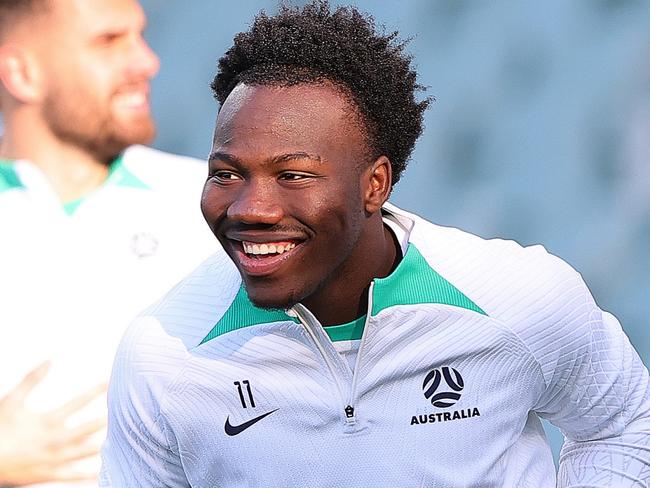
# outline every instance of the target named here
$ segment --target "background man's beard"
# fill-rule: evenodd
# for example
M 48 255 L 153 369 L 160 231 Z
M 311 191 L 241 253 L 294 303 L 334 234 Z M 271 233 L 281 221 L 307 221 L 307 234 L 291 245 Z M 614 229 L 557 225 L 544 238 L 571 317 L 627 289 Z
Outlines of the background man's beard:
M 49 103 L 44 106 L 44 116 L 49 123 L 50 129 L 59 140 L 77 147 L 92 155 L 97 160 L 107 165 L 111 162 L 130 145 L 150 143 L 155 138 L 155 126 L 151 117 L 144 117 L 140 120 L 130 122 L 129 127 L 117 125 L 110 117 L 99 121 L 91 114 L 65 113 L 55 104 Z

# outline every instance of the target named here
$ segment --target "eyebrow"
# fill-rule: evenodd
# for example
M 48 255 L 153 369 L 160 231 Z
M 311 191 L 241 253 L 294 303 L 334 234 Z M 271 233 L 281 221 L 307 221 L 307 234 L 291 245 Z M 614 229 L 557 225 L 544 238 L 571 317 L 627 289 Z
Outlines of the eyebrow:
M 240 159 L 228 153 L 222 152 L 217 151 L 210 154 L 208 158 L 208 162 L 217 160 L 226 162 L 231 163 L 240 163 Z
M 297 159 L 309 159 L 321 163 L 322 159 L 319 155 L 307 153 L 308 152 L 295 152 L 276 156 L 270 159 L 269 162 L 274 163 L 279 163 L 286 162 Z
M 298 151 L 300 152 L 289 153 L 276 156 L 270 158 L 266 161 L 267 163 L 276 164 L 290 161 L 298 159 L 307 159 L 321 163 L 322 159 L 319 155 Z M 221 161 L 232 164 L 242 164 L 242 160 L 234 155 L 224 152 L 218 151 L 210 154 L 207 161 Z

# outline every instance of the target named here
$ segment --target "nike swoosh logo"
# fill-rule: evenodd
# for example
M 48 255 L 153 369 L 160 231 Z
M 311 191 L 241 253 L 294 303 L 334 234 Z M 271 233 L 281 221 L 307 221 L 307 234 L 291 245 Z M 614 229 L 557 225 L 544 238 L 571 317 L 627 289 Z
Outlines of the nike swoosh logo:
M 227 418 L 224 427 L 225 433 L 230 436 L 234 436 L 239 434 L 253 425 L 264 418 L 278 410 L 279 409 L 275 409 L 239 425 L 231 425 L 229 421 L 229 415 Z

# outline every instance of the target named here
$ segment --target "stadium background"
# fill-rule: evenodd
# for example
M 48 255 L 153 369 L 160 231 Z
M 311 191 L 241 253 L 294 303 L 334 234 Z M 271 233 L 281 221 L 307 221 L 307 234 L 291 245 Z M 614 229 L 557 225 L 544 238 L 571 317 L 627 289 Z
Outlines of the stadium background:
M 650 364 L 650 46 L 650 2 L 643 0 L 507 1 L 439 0 L 381 1 L 359 0 L 349 2 L 372 14 L 377 22 L 412 39 L 409 48 L 428 94 L 437 99 L 426 115 L 426 128 L 403 179 L 395 189 L 392 201 L 439 224 L 456 226 L 485 237 L 509 237 L 525 245 L 543 243 L 549 251 L 564 258 L 582 273 L 601 307 L 616 313 L 646 364 Z M 230 44 L 234 34 L 247 28 L 254 14 L 261 9 L 276 12 L 277 2 L 260 0 L 218 1 L 142 0 L 149 19 L 147 38 L 162 60 L 162 68 L 153 85 L 153 108 L 160 128 L 155 147 L 204 159 L 209 152 L 216 107 L 208 86 L 215 72 L 217 59 Z M 562 434 L 547 425 L 557 459 Z

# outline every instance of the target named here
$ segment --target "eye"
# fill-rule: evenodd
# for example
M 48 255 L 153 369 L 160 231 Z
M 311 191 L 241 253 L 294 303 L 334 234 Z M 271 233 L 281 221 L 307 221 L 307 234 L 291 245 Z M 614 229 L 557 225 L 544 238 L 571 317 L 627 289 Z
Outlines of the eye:
M 219 170 L 212 173 L 210 177 L 220 183 L 228 183 L 243 179 L 242 177 L 236 173 L 232 171 L 223 170 Z
M 305 174 L 301 173 L 291 172 L 283 172 L 279 177 L 280 180 L 287 181 L 298 181 L 303 180 L 309 178 L 310 175 Z
M 97 45 L 102 46 L 108 46 L 113 44 L 119 41 L 124 35 L 122 32 L 119 32 L 108 32 L 104 33 L 97 37 L 96 41 Z

